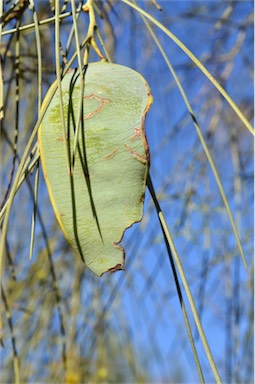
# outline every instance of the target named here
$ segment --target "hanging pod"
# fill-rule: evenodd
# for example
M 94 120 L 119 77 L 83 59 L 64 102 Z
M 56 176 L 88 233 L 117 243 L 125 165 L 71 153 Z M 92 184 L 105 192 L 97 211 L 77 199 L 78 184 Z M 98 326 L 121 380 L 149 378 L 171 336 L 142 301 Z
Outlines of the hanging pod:
M 125 66 L 107 63 L 91 63 L 84 69 L 82 89 L 79 72 L 69 71 L 62 81 L 62 87 L 66 140 L 64 140 L 58 90 L 53 96 L 39 130 L 39 144 L 42 167 L 51 202 L 62 231 L 73 249 L 93 272 L 100 276 L 107 271 L 113 272 L 124 268 L 125 253 L 120 243 L 126 229 L 142 219 L 144 197 L 149 166 L 149 150 L 145 134 L 145 117 L 153 101 L 148 84 L 140 74 Z M 80 115 L 77 146 L 74 143 L 78 125 Z M 83 98 L 83 104 L 79 101 Z

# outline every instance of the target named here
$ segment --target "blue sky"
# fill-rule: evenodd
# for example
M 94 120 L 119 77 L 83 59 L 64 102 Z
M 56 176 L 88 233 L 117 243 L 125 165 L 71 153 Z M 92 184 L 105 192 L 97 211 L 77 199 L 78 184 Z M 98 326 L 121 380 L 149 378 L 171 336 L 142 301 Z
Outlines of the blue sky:
M 246 382 L 253 376 L 245 359 L 246 348 L 253 342 L 246 343 L 252 299 L 249 279 L 243 268 L 234 236 L 213 175 L 184 102 L 162 57 L 143 25 L 142 20 L 119 1 L 109 15 L 116 39 L 114 61 L 139 71 L 150 85 L 154 99 L 154 103 L 146 119 L 146 129 L 151 155 L 151 174 L 158 197 L 174 240 L 198 308 L 203 304 L 202 322 L 223 381 L 234 381 L 234 369 L 239 366 L 241 381 Z M 82 356 L 94 356 L 93 325 L 89 321 L 102 312 L 107 304 L 106 322 L 109 326 L 110 337 L 117 343 L 117 353 L 126 357 L 122 342 L 130 342 L 136 353 L 137 367 L 145 371 L 151 382 L 175 382 L 194 383 L 199 381 L 185 328 L 165 246 L 155 210 L 147 190 L 142 222 L 127 230 L 122 243 L 126 251 L 126 271 L 98 278 L 86 271 L 81 287 L 81 303 L 77 319 L 77 338 Z M 155 29 L 160 40 L 186 92 L 214 160 L 238 227 L 250 271 L 253 263 L 253 164 L 251 160 L 253 153 L 251 135 L 219 94 L 199 70 L 190 64 L 190 60 L 167 36 Z M 236 42 L 242 25 L 253 10 L 253 2 L 233 2 L 233 9 L 225 24 L 218 30 L 215 25 L 230 3 L 221 1 L 208 2 L 200 1 L 158 1 L 164 10 L 160 13 L 148 2 L 143 1 L 138 4 L 150 11 L 152 15 L 163 23 L 198 57 L 204 60 L 204 64 L 223 85 L 248 118 L 253 114 L 253 27 L 252 23 L 247 27 L 244 41 L 235 57 L 227 62 L 220 58 L 232 49 Z M 83 267 L 70 250 L 66 250 L 63 235 L 58 229 L 48 198 L 44 180 L 41 174 L 39 195 L 41 208 L 49 236 L 60 240 L 53 255 L 56 265 L 61 266 L 57 273 L 64 302 L 63 306 L 64 316 L 68 319 L 76 263 Z M 14 244 L 13 249 L 24 263 L 20 269 L 25 273 L 37 265 L 41 251 L 44 247 L 40 225 L 36 228 L 37 238 L 34 258 L 31 265 L 27 262 L 29 241 L 24 235 L 24 229 L 30 227 L 30 214 L 27 225 L 20 220 L 19 210 L 23 198 L 30 199 L 24 187 L 15 200 L 13 221 L 9 238 Z M 36 348 L 35 380 L 42 377 L 43 367 L 52 357 L 60 353 L 60 348 L 45 343 Z M 196 344 L 207 383 L 212 382 L 213 377 L 200 340 L 196 339 Z M 59 326 L 57 312 L 53 308 L 52 333 L 58 335 Z M 236 196 L 236 180 L 241 174 L 241 204 Z M 236 148 L 240 163 L 241 173 L 235 174 Z M 188 303 L 184 294 L 192 329 L 195 329 Z M 35 327 L 40 318 L 40 311 L 36 312 L 33 319 Z M 104 36 L 103 22 L 99 21 L 99 28 Z M 237 135 L 237 141 L 230 141 L 234 131 Z M 24 341 L 22 337 L 18 341 L 20 350 Z M 120 358 L 120 369 L 127 369 Z M 234 339 L 234 332 L 238 328 L 239 336 Z M 31 203 L 27 204 L 26 213 L 31 209 Z M 234 340 L 239 346 L 234 353 Z M 66 43 L 66 31 L 61 42 Z M 82 22 L 87 27 L 85 15 Z M 234 290 L 239 286 L 239 296 Z M 235 319 L 239 309 L 239 321 Z M 92 53 L 91 60 L 97 59 Z M 192 197 L 187 200 L 189 191 Z M 19 265 L 18 256 L 14 258 Z

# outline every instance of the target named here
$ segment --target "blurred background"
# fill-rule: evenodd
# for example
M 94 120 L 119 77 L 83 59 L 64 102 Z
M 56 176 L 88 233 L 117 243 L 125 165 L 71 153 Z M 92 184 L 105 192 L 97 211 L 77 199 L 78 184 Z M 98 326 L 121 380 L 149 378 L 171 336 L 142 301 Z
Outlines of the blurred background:
M 2 290 L 2 307 L 1 383 L 14 383 L 15 360 L 20 365 L 20 382 L 64 383 L 197 383 L 199 379 L 182 314 L 163 236 L 149 190 L 146 194 L 143 220 L 126 231 L 122 244 L 126 252 L 125 271 L 96 277 L 74 253 L 66 242 L 53 213 L 42 172 L 40 172 L 33 258 L 29 261 L 29 252 L 35 171 L 29 174 L 14 200 L 7 235 Z M 211 169 L 190 115 L 173 78 L 156 44 L 138 13 L 120 0 L 94 1 L 97 25 L 112 61 L 135 69 L 145 77 L 152 91 L 154 103 L 146 118 L 146 132 L 150 148 L 151 162 L 150 170 L 155 189 L 185 271 L 210 347 L 223 382 L 252 383 L 254 371 L 253 340 L 253 271 L 253 137 L 222 96 L 179 47 L 161 31 L 151 24 L 186 93 L 218 171 L 237 227 L 248 266 L 248 274 L 244 268 L 229 219 Z M 42 91 L 43 97 L 56 77 L 55 50 L 54 1 L 19 1 L 19 7 L 13 8 L 14 2 L 4 2 L 2 23 L 1 52 L 4 115 L 1 126 L 1 203 L 3 208 L 24 149 L 38 117 L 38 49 L 35 26 L 36 20 L 47 20 L 39 27 L 42 64 Z M 199 59 L 230 95 L 249 121 L 253 124 L 254 68 L 253 1 L 151 1 L 137 3 L 179 38 Z M 74 37 L 69 38 L 73 25 L 70 1 L 61 1 L 60 49 L 63 66 L 76 50 Z M 188 303 L 184 294 L 193 333 L 206 382 L 215 382 L 196 329 Z M 83 3 L 76 1 L 80 42 L 85 38 L 88 28 L 88 15 L 80 10 Z M 98 56 L 92 50 L 88 61 L 99 61 Z M 30 28 L 16 29 L 31 24 Z

